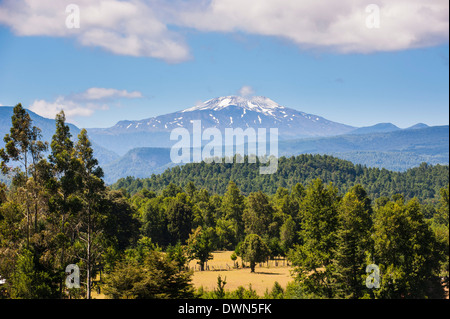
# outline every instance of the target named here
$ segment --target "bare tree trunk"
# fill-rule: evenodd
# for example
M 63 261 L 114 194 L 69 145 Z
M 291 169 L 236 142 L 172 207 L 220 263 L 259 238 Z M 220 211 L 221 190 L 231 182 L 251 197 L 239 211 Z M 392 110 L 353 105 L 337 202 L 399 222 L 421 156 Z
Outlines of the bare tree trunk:
M 30 212 L 28 196 L 28 192 L 26 182 L 27 184 L 28 178 L 28 174 L 27 155 L 25 151 L 24 157 L 25 177 L 25 183 L 24 187 L 25 191 L 25 197 L 27 213 L 27 248 L 29 247 L 30 241 L 30 222 L 31 224 L 30 217 Z
M 90 204 L 88 207 L 88 215 L 87 236 L 87 299 L 91 299 L 91 223 L 90 208 Z

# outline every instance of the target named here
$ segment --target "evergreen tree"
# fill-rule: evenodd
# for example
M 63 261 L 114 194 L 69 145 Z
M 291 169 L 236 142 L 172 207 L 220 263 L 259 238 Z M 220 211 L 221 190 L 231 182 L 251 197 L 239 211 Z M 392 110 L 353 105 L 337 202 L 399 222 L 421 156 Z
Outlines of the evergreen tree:
M 295 267 L 296 279 L 304 288 L 307 292 L 319 297 L 323 297 L 332 298 L 334 294 L 333 267 L 334 252 L 336 247 L 336 234 L 338 222 L 338 205 L 339 199 L 337 195 L 337 190 L 331 185 L 325 187 L 319 178 L 310 183 L 306 190 L 306 194 L 303 199 L 300 206 L 300 211 L 302 223 L 300 234 L 301 245 L 297 246 L 290 254 L 289 258 Z
M 118 263 L 114 270 L 106 276 L 104 287 L 105 294 L 115 299 L 121 298 L 142 299 L 184 299 L 193 297 L 193 288 L 191 282 L 192 273 L 187 271 L 180 271 L 175 261 L 170 261 L 166 255 L 155 251 L 149 251 L 142 263 L 130 260 L 125 260 Z
M 226 219 L 232 221 L 234 225 L 234 230 L 236 241 L 237 242 L 241 241 L 244 236 L 244 229 L 243 214 L 245 207 L 244 201 L 244 197 L 241 193 L 239 189 L 233 181 L 230 181 L 228 184 L 227 190 L 223 197 L 222 204 L 222 209 L 224 213 Z
M 52 185 L 53 195 L 51 199 L 52 204 L 51 207 L 57 221 L 56 231 L 58 232 L 57 248 L 59 251 L 58 265 L 61 273 L 64 274 L 64 270 L 69 260 L 67 253 L 71 240 L 74 236 L 73 231 L 74 216 L 75 212 L 70 213 L 73 205 L 71 196 L 77 191 L 76 170 L 78 162 L 76 161 L 74 144 L 71 138 L 70 128 L 66 123 L 66 118 L 63 110 L 55 117 L 56 129 L 51 142 L 51 152 L 49 156 L 49 161 L 52 166 L 54 185 Z M 65 276 L 61 276 L 60 283 L 60 294 L 62 298 L 64 277 Z
M 26 206 L 27 238 L 27 246 L 30 246 L 31 227 L 33 218 L 31 210 L 32 202 L 34 202 L 34 232 L 37 232 L 37 221 L 38 217 L 37 202 L 38 193 L 37 180 L 37 172 L 36 168 L 37 164 L 42 158 L 42 154 L 48 146 L 40 140 L 40 129 L 32 125 L 32 121 L 27 111 L 26 111 L 19 102 L 13 109 L 13 114 L 11 118 L 12 124 L 9 134 L 4 136 L 5 148 L 0 149 L 1 165 L 2 174 L 8 174 L 12 171 L 15 171 L 14 180 L 15 184 L 23 189 L 24 201 Z M 11 161 L 13 161 L 21 164 L 25 172 L 20 171 L 20 167 L 13 168 L 6 165 Z M 32 170 L 33 179 L 30 184 L 28 180 L 30 174 L 30 165 L 33 165 Z
M 334 260 L 336 279 L 336 294 L 341 297 L 349 299 L 355 299 L 363 297 L 365 288 L 364 278 L 365 274 L 367 256 L 372 252 L 371 231 L 372 224 L 371 215 L 372 214 L 370 202 L 363 188 L 359 184 L 350 190 L 344 197 L 339 206 L 339 217 L 338 215 L 339 226 L 337 231 L 336 248 Z
M 424 298 L 429 295 L 430 288 L 438 292 L 442 288 L 438 277 L 442 255 L 439 252 L 439 246 L 435 236 L 422 214 L 419 202 L 414 199 L 405 204 L 403 199 L 399 198 L 395 201 L 391 201 L 377 211 L 374 226 L 375 264 L 379 265 L 381 274 L 381 287 L 373 292 L 379 298 Z
M 102 233 L 101 222 L 104 217 L 100 209 L 104 195 L 105 187 L 102 178 L 103 172 L 94 156 L 92 147 L 87 135 L 87 131 L 83 129 L 78 136 L 78 141 L 75 147 L 76 153 L 76 158 L 78 162 L 77 179 L 79 183 L 79 189 L 78 194 L 82 207 L 79 217 L 79 238 L 83 244 L 82 254 L 81 258 L 86 267 L 86 295 L 87 299 L 91 299 L 92 279 L 96 272 L 99 260 L 101 256 L 101 237 Z
M 255 193 L 251 193 L 248 198 L 248 206 L 244 212 L 243 216 L 243 220 L 245 225 L 245 234 L 256 234 L 264 238 L 264 237 L 269 238 L 278 235 L 276 232 L 269 232 L 272 221 L 274 210 L 272 206 L 269 201 L 268 196 L 260 191 Z
M 187 203 L 186 198 L 186 194 L 180 193 L 174 198 L 170 197 L 166 212 L 167 224 L 167 228 L 171 244 L 175 244 L 178 242 L 184 243 L 188 238 L 192 228 L 193 216 L 193 212 L 191 206 Z

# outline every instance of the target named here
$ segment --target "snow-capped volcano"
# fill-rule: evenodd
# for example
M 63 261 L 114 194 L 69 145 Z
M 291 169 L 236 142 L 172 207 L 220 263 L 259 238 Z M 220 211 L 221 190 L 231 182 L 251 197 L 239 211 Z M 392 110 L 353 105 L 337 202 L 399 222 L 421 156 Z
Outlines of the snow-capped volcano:
M 201 120 L 202 129 L 214 127 L 223 131 L 227 128 L 255 128 L 278 128 L 279 138 L 284 139 L 307 137 L 330 136 L 348 133 L 354 129 L 353 127 L 330 121 L 317 115 L 310 114 L 280 105 L 269 98 L 258 96 L 253 97 L 225 96 L 208 100 L 197 105 L 177 112 L 137 121 L 121 121 L 111 128 L 105 129 L 92 129 L 88 132 L 98 140 L 110 140 L 113 147 L 122 138 L 129 144 L 135 147 L 146 146 L 158 146 L 165 147 L 172 144 L 168 138 L 171 131 L 176 128 L 192 129 L 192 121 Z
M 249 98 L 246 98 L 238 96 L 226 96 L 224 97 L 215 98 L 204 102 L 199 105 L 192 107 L 182 111 L 183 112 L 187 112 L 207 110 L 218 111 L 222 109 L 226 108 L 230 106 L 236 106 L 246 110 L 258 112 L 266 114 L 271 114 L 274 110 L 279 109 L 286 109 L 280 105 L 268 98 L 261 96 L 257 96 Z

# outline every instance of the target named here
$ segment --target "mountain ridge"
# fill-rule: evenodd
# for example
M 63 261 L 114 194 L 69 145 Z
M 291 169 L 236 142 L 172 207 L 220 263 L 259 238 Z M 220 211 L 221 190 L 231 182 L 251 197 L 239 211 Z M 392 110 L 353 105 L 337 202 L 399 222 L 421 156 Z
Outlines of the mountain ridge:
M 402 129 L 391 132 L 382 132 L 363 134 L 349 134 L 336 136 L 279 141 L 279 156 L 296 156 L 302 154 L 324 154 L 329 155 L 369 167 L 384 168 L 396 171 L 403 171 L 418 166 L 424 162 L 431 164 L 449 164 L 449 158 L 448 146 L 449 142 L 449 125 L 444 126 L 436 126 L 419 129 Z M 125 154 L 120 161 L 124 163 L 133 163 L 135 168 L 128 169 L 125 175 L 118 174 L 122 169 L 118 161 L 109 164 L 104 168 L 107 181 L 111 183 L 121 177 L 133 176 L 140 178 L 148 177 L 152 174 L 159 174 L 162 170 L 175 165 L 170 163 L 170 159 L 161 168 L 147 164 L 151 162 L 143 159 L 138 163 Z M 147 148 L 154 155 L 156 151 L 160 152 L 161 156 L 167 158 L 170 152 L 170 148 Z M 142 147 L 140 153 L 143 154 Z
M 122 155 L 134 147 L 164 147 L 174 143 L 169 141 L 170 131 L 177 128 L 185 128 L 192 131 L 192 121 L 200 119 L 203 129 L 213 127 L 217 128 L 223 132 L 227 128 L 240 128 L 245 129 L 250 127 L 259 128 L 278 128 L 279 138 L 284 139 L 318 136 L 330 136 L 343 134 L 351 132 L 355 127 L 331 121 L 320 116 L 299 111 L 280 105 L 268 98 L 259 96 L 248 98 L 233 96 L 226 96 L 209 100 L 195 106 L 175 112 L 141 120 L 129 121 L 120 121 L 115 125 L 109 128 L 98 129 L 94 128 L 87 130 L 94 139 L 100 140 L 111 149 Z M 128 135 L 126 143 L 122 142 L 121 135 Z M 156 138 L 151 134 L 157 134 Z M 132 140 L 133 145 L 128 144 Z
M 49 151 L 50 149 L 50 144 L 56 128 L 55 120 L 43 117 L 28 109 L 26 111 L 28 112 L 32 121 L 32 125 L 41 128 L 42 140 L 49 142 Z M 3 137 L 10 132 L 11 125 L 11 117 L 13 114 L 13 106 L 0 106 L 0 148 L 5 146 L 4 145 Z M 91 141 L 94 153 L 98 160 L 100 165 L 105 165 L 110 162 L 116 160 L 120 157 L 119 155 L 92 140 Z M 82 129 L 71 123 L 65 123 L 69 126 L 72 139 L 75 140 Z

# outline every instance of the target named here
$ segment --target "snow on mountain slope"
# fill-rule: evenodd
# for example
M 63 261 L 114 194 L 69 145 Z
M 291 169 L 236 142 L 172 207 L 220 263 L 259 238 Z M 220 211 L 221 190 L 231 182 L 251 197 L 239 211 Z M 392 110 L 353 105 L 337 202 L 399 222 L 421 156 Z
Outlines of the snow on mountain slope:
M 192 120 L 202 120 L 202 128 L 213 127 L 223 129 L 228 127 L 245 129 L 249 127 L 258 128 L 278 128 L 280 136 L 292 137 L 327 136 L 348 133 L 354 128 L 346 125 L 330 121 L 316 115 L 306 113 L 282 106 L 266 97 L 258 96 L 247 98 L 236 96 L 225 96 L 206 101 L 196 106 L 177 112 L 138 121 L 121 121 L 111 128 L 105 130 L 108 134 L 142 132 L 167 132 L 179 127 L 192 128 Z M 95 134 L 102 133 L 98 130 L 94 130 Z
M 227 96 L 213 99 L 204 102 L 200 105 L 187 109 L 181 112 L 188 112 L 206 110 L 218 111 L 227 107 L 232 106 L 237 106 L 241 108 L 266 114 L 271 115 L 275 109 L 286 109 L 279 105 L 270 99 L 265 97 L 257 96 L 250 99 L 237 96 Z

